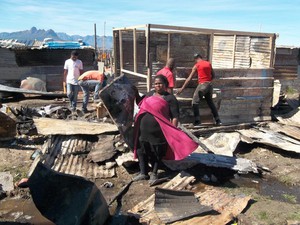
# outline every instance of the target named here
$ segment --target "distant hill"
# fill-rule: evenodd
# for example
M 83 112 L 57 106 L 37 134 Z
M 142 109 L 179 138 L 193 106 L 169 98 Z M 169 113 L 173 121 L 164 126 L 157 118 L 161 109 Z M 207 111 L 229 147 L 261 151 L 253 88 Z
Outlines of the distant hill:
M 58 32 L 57 34 L 53 29 L 46 30 L 42 29 L 38 29 L 35 27 L 33 27 L 29 30 L 19 31 L 15 32 L 7 33 L 9 32 L 4 32 L 0 33 L 0 39 L 17 39 L 18 41 L 30 46 L 34 41 L 35 40 L 42 41 L 46 38 L 52 38 L 53 40 L 70 41 L 77 41 L 78 39 L 82 39 L 83 41 L 89 45 L 94 46 L 94 36 L 92 35 L 83 36 L 77 35 L 69 35 L 65 33 Z M 105 39 L 105 48 L 107 49 L 111 49 L 113 45 L 112 46 L 113 39 L 112 41 L 112 36 L 106 36 Z M 98 48 L 102 46 L 103 36 L 97 36 L 97 42 Z

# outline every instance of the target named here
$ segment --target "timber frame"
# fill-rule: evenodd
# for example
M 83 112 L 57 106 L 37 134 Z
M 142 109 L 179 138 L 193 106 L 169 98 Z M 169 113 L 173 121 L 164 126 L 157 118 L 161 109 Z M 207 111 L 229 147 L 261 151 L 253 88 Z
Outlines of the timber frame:
M 147 80 L 147 91 L 151 90 L 152 64 L 150 54 L 151 54 L 151 50 L 150 46 L 151 42 L 151 35 L 153 31 L 167 33 L 168 37 L 167 46 L 167 59 L 171 57 L 170 55 L 171 49 L 170 35 L 174 33 L 182 33 L 203 34 L 208 35 L 209 39 L 209 43 L 207 51 L 208 52 L 207 59 L 212 61 L 214 56 L 214 40 L 215 36 L 221 35 L 228 36 L 233 36 L 234 46 L 232 50 L 233 54 L 232 60 L 232 68 L 234 67 L 235 57 L 234 58 L 236 40 L 237 36 L 246 37 L 246 36 L 264 38 L 269 41 L 267 43 L 268 47 L 264 42 L 264 46 L 268 51 L 268 58 L 267 67 L 272 68 L 274 64 L 275 52 L 275 41 L 279 34 L 271 33 L 250 32 L 242 31 L 222 30 L 214 29 L 210 29 L 189 27 L 175 26 L 152 24 L 145 24 L 143 25 L 131 26 L 127 27 L 115 28 L 113 29 L 114 45 L 114 67 L 115 75 L 118 76 L 121 74 L 130 74 L 137 77 L 143 78 Z M 129 70 L 124 68 L 124 59 L 123 36 L 123 32 L 132 32 L 133 40 L 133 70 Z M 146 72 L 140 73 L 138 71 L 137 36 L 137 32 L 142 32 L 140 31 L 144 32 L 146 45 L 145 43 L 145 59 L 144 64 L 146 68 Z

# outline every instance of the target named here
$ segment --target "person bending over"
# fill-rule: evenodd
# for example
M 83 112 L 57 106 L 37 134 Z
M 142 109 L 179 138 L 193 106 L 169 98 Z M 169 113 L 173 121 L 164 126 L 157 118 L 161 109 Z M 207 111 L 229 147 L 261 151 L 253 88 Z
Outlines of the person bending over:
M 90 87 L 95 87 L 94 91 L 94 95 L 93 97 L 94 101 L 98 99 L 99 99 L 99 92 L 102 88 L 106 86 L 107 77 L 102 73 L 96 70 L 92 70 L 84 73 L 78 78 L 78 83 L 80 86 L 83 92 L 83 101 L 82 110 L 84 113 L 88 112 L 87 107 L 89 99 L 89 91 Z

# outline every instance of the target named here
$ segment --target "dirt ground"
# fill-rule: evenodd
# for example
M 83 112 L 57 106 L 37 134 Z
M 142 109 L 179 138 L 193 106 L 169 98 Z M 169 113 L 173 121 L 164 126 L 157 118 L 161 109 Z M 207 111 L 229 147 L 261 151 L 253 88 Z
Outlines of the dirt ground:
M 261 145 L 253 144 L 240 143 L 236 151 L 238 156 L 249 159 L 258 164 L 269 168 L 271 172 L 265 172 L 259 175 L 250 174 L 240 175 L 226 170 L 203 167 L 193 168 L 188 171 L 198 179 L 196 185 L 212 185 L 220 187 L 229 193 L 250 195 L 252 199 L 245 210 L 231 223 L 259 225 L 270 224 L 287 224 L 287 221 L 300 221 L 300 158 L 299 154 L 287 154 L 281 150 Z M 9 171 L 12 175 L 15 182 L 26 176 L 32 161 L 30 157 L 36 149 L 40 149 L 43 138 L 39 137 L 28 139 L 28 137 L 22 136 L 13 141 L 1 142 L 0 147 L 0 172 Z M 32 201 L 28 188 L 16 188 L 14 191 L 0 201 L 0 224 L 54 224 L 41 215 L 35 207 Z M 111 214 L 119 215 L 110 219 L 107 224 L 138 224 L 135 220 L 126 217 L 126 211 L 145 199 L 153 193 L 155 187 L 149 187 L 148 181 L 141 181 L 132 184 L 128 191 L 123 197 L 121 203 L 114 202 L 110 208 Z M 113 197 L 122 187 L 128 183 L 137 171 L 137 167 L 129 170 L 119 167 L 117 170 L 117 177 L 106 179 L 97 179 L 95 182 L 108 202 L 110 202 Z M 67 104 L 59 100 L 39 99 L 28 99 L 18 102 L 6 102 L 5 104 L 12 106 L 18 106 L 22 105 L 31 107 L 52 104 Z M 200 178 L 206 175 L 214 174 L 217 178 L 217 182 L 211 183 L 205 183 Z M 108 181 L 115 185 L 111 188 L 106 188 L 102 185 Z M 165 172 L 171 177 L 177 173 L 167 171 Z

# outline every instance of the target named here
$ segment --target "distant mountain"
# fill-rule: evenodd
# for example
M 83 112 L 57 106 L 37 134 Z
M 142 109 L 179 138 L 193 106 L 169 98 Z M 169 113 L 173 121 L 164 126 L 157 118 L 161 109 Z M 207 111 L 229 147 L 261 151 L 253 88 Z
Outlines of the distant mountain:
M 58 36 L 61 40 L 70 41 L 77 41 L 78 39 L 82 39 L 83 41 L 84 42 L 94 47 L 95 44 L 94 35 L 81 36 L 79 35 L 69 35 L 65 33 L 58 32 L 57 34 Z M 105 49 L 111 49 L 113 45 L 113 40 L 112 36 L 105 36 Z M 103 36 L 98 36 L 97 34 L 97 46 L 98 48 L 102 48 L 103 42 Z
M 6 32 L 4 32 L 0 33 L 0 39 L 17 39 L 18 41 L 30 46 L 34 41 L 35 40 L 42 41 L 46 38 L 52 38 L 53 40 L 68 41 L 77 41 L 78 39 L 82 39 L 85 43 L 89 45 L 94 46 L 94 36 L 92 35 L 83 36 L 77 35 L 69 35 L 65 33 L 58 32 L 57 34 L 53 29 L 46 30 L 42 29 L 38 29 L 35 27 L 33 27 L 29 30 L 19 31 L 10 33 Z M 106 36 L 105 39 L 105 49 L 111 49 L 113 45 L 112 42 L 113 44 L 112 36 Z M 98 49 L 102 47 L 103 36 L 97 36 L 97 43 Z

